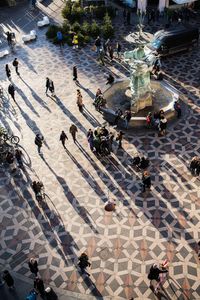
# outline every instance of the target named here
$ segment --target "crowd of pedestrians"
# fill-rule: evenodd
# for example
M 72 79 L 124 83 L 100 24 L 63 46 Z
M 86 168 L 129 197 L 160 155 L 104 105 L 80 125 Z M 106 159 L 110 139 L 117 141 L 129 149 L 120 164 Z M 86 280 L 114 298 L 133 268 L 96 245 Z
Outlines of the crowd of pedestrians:
M 116 135 L 103 125 L 93 129 L 89 129 L 87 133 L 87 140 L 91 151 L 98 157 L 104 157 L 110 155 L 113 151 L 113 143 L 116 142 L 118 150 L 123 148 L 123 131 L 118 131 Z M 35 258 L 31 258 L 28 264 L 31 273 L 34 275 L 33 288 L 27 296 L 25 300 L 35 300 L 38 294 L 48 300 L 52 300 L 57 299 L 57 296 L 51 287 L 45 287 L 43 280 L 39 275 L 38 263 Z M 98 36 L 95 41 L 95 45 L 99 60 L 104 65 L 106 60 L 112 62 L 114 58 L 120 60 L 122 47 L 119 42 L 114 46 L 109 39 L 102 41 Z M 151 189 L 151 176 L 148 170 L 149 164 L 149 158 L 137 156 L 133 158 L 133 165 L 141 172 L 142 192 Z M 157 128 L 162 136 L 166 134 L 167 122 L 164 111 L 160 110 L 159 112 L 149 113 L 146 118 L 147 127 Z M 114 125 L 118 126 L 122 120 L 124 129 L 128 129 L 132 114 L 130 110 L 123 111 L 119 108 L 115 113 Z M 160 282 L 160 274 L 169 272 L 166 268 L 160 269 L 158 265 L 154 264 L 151 268 L 148 276 L 149 280 L 155 280 Z M 86 253 L 82 253 L 79 258 L 78 266 L 83 274 L 90 276 L 86 269 L 91 266 L 89 259 Z M 20 168 L 23 166 L 22 151 L 17 148 L 14 154 L 8 153 L 7 161 L 11 164 L 16 160 Z M 98 88 L 94 101 L 95 107 L 99 110 L 106 105 L 106 99 L 104 99 L 103 94 Z M 193 174 L 200 175 L 200 157 L 194 157 L 191 162 L 190 167 Z M 15 287 L 13 278 L 8 270 L 4 270 L 3 279 L 6 283 L 9 289 L 14 289 Z M 41 149 L 45 140 L 41 133 L 37 133 L 34 140 L 36 146 L 39 154 L 42 154 Z M 48 77 L 46 79 L 46 95 L 50 92 L 53 98 L 55 95 L 54 81 Z M 77 96 L 76 103 L 80 112 L 83 113 L 84 109 L 83 97 L 80 89 L 77 89 Z M 77 143 L 77 137 L 78 129 L 75 124 L 71 124 L 69 128 L 69 132 L 74 143 Z M 62 129 L 59 139 L 64 149 L 66 149 L 66 143 L 69 139 L 65 131 Z M 12 81 L 8 87 L 8 93 L 16 103 L 15 93 L 16 89 Z M 181 118 L 181 108 L 180 104 L 177 100 L 174 104 L 174 109 L 177 114 L 177 118 Z M 77 85 L 79 84 L 77 67 L 75 64 L 72 71 L 73 75 L 73 79 Z M 158 65 L 153 71 L 152 75 L 157 76 L 156 79 L 160 80 L 163 78 Z M 131 17 L 130 11 L 124 10 L 123 15 L 125 21 L 129 26 Z M 19 68 L 19 63 L 16 57 L 12 64 L 15 69 L 16 74 L 20 77 Z M 11 81 L 12 75 L 12 70 L 7 63 L 5 69 L 7 78 Z M 154 22 L 157 17 L 155 13 L 151 12 L 148 16 L 148 23 Z M 112 84 L 115 80 L 112 74 L 109 73 L 106 84 Z M 73 40 L 74 48 L 78 48 L 78 41 L 75 33 Z M 10 36 L 8 35 L 8 43 L 11 43 Z M 62 42 L 59 43 L 62 47 Z M 62 40 L 60 35 L 60 41 Z

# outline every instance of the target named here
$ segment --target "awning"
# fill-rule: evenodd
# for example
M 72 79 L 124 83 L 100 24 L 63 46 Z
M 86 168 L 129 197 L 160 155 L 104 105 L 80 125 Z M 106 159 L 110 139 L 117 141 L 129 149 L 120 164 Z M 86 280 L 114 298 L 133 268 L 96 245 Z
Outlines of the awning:
M 173 0 L 173 2 L 175 2 L 177 4 L 182 4 L 191 3 L 196 1 L 198 0 Z

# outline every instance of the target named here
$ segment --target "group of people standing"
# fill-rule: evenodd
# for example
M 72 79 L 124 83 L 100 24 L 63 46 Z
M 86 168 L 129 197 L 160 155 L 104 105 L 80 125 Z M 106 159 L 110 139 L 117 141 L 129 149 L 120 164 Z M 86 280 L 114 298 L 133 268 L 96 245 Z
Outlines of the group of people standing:
M 113 133 L 114 132 L 109 132 L 107 128 L 104 126 L 100 127 L 96 127 L 94 131 L 91 129 L 88 130 L 87 134 L 87 138 L 90 149 L 98 156 L 106 156 L 110 155 L 113 150 L 113 144 L 115 136 Z M 115 140 L 118 144 L 118 149 L 121 149 L 122 147 L 122 143 L 123 133 L 121 130 L 117 135 Z
M 96 52 L 97 52 L 98 56 L 99 59 L 103 66 L 104 64 L 105 66 L 105 59 L 110 60 L 111 63 L 114 58 L 114 52 L 115 50 L 117 54 L 117 58 L 120 59 L 122 47 L 120 43 L 118 41 L 115 47 L 112 46 L 110 39 L 108 39 L 104 41 L 103 42 L 99 36 L 96 39 L 94 44 Z

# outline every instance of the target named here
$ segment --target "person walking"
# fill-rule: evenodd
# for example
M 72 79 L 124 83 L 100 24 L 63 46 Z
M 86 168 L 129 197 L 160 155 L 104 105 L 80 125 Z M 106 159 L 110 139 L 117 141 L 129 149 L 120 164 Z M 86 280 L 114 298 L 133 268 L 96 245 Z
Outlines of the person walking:
M 89 129 L 87 133 L 87 138 L 90 148 L 91 151 L 95 150 L 94 149 L 94 137 L 92 129 Z
M 79 109 L 79 110 L 82 114 L 83 110 L 83 106 L 84 107 L 82 95 L 79 89 L 77 91 L 77 105 Z
M 121 118 L 123 114 L 122 110 L 119 108 L 115 111 L 115 117 L 114 124 L 117 125 L 118 125 L 118 123 Z
M 98 36 L 95 41 L 96 51 L 99 56 L 99 52 L 101 47 L 101 40 L 99 36 Z
M 124 116 L 125 128 L 128 129 L 128 126 L 131 119 L 132 115 L 130 110 L 128 110 L 126 111 L 125 112 Z
M 49 80 L 49 89 L 51 93 L 51 96 L 54 97 L 55 95 L 55 90 L 53 81 L 50 79 Z
M 110 58 L 111 62 L 112 61 L 114 56 L 112 55 L 114 55 L 114 51 L 112 45 L 111 45 L 109 46 L 108 47 L 108 51 Z
M 68 141 L 68 138 L 65 132 L 64 133 L 63 129 L 60 135 L 60 141 L 61 141 L 64 148 L 66 148 L 65 145 L 66 138 Z
M 78 39 L 78 36 L 75 32 L 72 40 L 73 48 L 74 49 L 78 49 L 78 41 L 79 43 Z
M 36 134 L 35 141 L 36 146 L 37 144 L 38 149 L 38 153 L 41 154 L 41 151 L 40 151 L 43 144 L 44 137 L 40 134 Z
M 118 149 L 122 149 L 122 144 L 123 132 L 121 131 L 117 134 L 116 141 L 118 141 Z
M 12 98 L 16 103 L 15 96 L 15 88 L 13 84 L 10 84 L 8 87 L 8 92 L 11 96 Z
M 5 69 L 7 77 L 10 81 L 11 78 L 11 72 L 8 64 L 6 64 Z
M 163 135 L 161 136 L 165 135 L 167 126 L 167 119 L 163 116 L 161 116 L 159 124 L 159 127 L 160 135 Z
M 87 273 L 85 269 L 89 266 L 91 266 L 91 262 L 90 264 L 89 259 L 86 253 L 82 253 L 80 257 L 79 258 L 79 262 L 78 264 L 81 270 L 81 272 L 87 274 L 89 276 L 90 276 L 89 273 Z
M 178 101 L 175 101 L 174 104 L 174 109 L 177 113 L 177 118 L 180 118 L 181 116 L 181 112 L 182 114 L 180 103 L 179 105 Z
M 23 166 L 22 155 L 23 155 L 21 150 L 20 149 L 16 149 L 15 152 L 15 157 L 17 161 L 19 167 L 22 168 Z
M 61 31 L 58 31 L 57 34 L 57 40 L 60 46 L 61 49 L 63 45 L 64 45 L 63 40 L 63 35 Z
M 153 266 L 151 266 L 148 276 L 149 281 L 156 280 L 158 283 L 154 289 L 155 294 L 156 293 L 160 284 L 162 283 L 162 279 L 161 274 L 164 273 L 168 273 L 168 270 L 166 268 L 160 269 L 159 268 L 157 264 L 153 264 Z
M 12 36 L 11 32 L 7 31 L 9 32 L 6 32 L 6 33 L 7 39 L 6 37 L 8 44 L 8 46 L 11 46 L 12 44 Z
M 58 298 L 58 297 L 54 291 L 51 287 L 47 287 L 45 290 L 45 296 L 46 300 L 57 300 Z
M 5 270 L 3 273 L 3 279 L 6 283 L 9 289 L 14 289 L 14 280 L 12 276 L 11 275 L 8 270 Z
M 28 265 L 29 265 L 29 268 L 31 272 L 32 273 L 36 276 L 37 276 L 38 270 L 38 264 L 36 259 L 34 258 L 30 258 Z
M 77 125 L 71 124 L 69 131 L 71 133 L 74 143 L 76 142 L 76 135 L 78 131 L 77 127 L 75 126 Z
M 73 79 L 77 84 L 78 82 L 78 76 L 77 71 L 77 67 L 75 64 L 73 67 Z
M 46 95 L 49 89 L 50 83 L 50 81 L 48 77 L 47 76 L 46 79 L 46 93 L 45 91 Z
M 100 49 L 99 54 L 99 59 L 103 66 L 105 65 L 105 60 L 104 62 L 105 54 L 105 53 L 103 49 Z
M 143 190 L 141 191 L 145 192 L 147 187 L 149 190 L 151 187 L 151 180 L 150 173 L 148 171 L 144 171 L 142 177 Z
M 116 48 L 118 59 L 120 59 L 121 51 L 121 44 L 118 42 L 117 41 Z
M 13 67 L 14 65 L 16 73 L 19 77 L 20 73 L 18 71 L 19 62 L 18 61 L 16 57 L 13 62 Z
M 48 89 L 52 94 L 53 97 L 54 95 L 54 84 L 52 80 L 47 77 L 46 80 L 46 94 L 48 93 Z
M 43 280 L 37 276 L 34 281 L 34 287 L 39 293 L 41 297 L 43 297 L 45 293 L 44 284 Z

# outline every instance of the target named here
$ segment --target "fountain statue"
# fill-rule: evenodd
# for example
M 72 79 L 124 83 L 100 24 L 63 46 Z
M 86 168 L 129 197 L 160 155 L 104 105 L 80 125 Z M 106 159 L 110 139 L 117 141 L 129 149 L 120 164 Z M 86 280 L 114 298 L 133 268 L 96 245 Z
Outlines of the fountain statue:
M 140 110 L 144 109 L 145 107 L 152 106 L 152 100 L 150 82 L 150 71 L 151 67 L 145 62 L 146 58 L 146 54 L 144 50 L 144 46 L 140 43 L 137 48 L 132 51 L 128 51 L 124 53 L 124 55 L 125 61 L 129 63 L 130 69 L 130 79 L 131 101 L 131 112 L 136 113 Z

